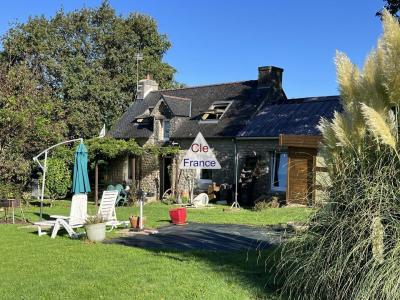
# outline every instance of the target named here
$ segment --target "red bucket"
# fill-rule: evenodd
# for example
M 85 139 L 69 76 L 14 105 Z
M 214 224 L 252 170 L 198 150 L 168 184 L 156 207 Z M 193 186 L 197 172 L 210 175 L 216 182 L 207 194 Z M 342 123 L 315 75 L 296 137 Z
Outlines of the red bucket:
M 173 224 L 178 225 L 186 224 L 187 214 L 186 208 L 176 208 L 178 209 L 173 209 L 169 210 L 169 214 L 172 222 Z

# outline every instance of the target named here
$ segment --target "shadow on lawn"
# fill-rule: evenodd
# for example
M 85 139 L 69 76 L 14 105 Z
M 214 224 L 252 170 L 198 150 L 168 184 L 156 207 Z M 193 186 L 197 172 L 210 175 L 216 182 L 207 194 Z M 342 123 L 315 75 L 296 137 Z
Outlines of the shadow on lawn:
M 127 237 L 121 237 L 105 242 L 108 243 L 114 243 L 126 246 L 144 248 L 149 251 L 153 252 L 155 256 L 162 256 L 178 262 L 184 262 L 192 260 L 200 260 L 205 262 L 214 270 L 229 276 L 246 287 L 256 292 L 258 298 L 269 298 L 277 290 L 278 286 L 274 281 L 274 261 L 273 257 L 277 242 L 276 238 L 269 236 L 265 236 L 261 239 L 257 237 L 260 233 L 255 232 L 261 229 L 257 228 L 239 225 L 216 225 L 194 224 L 192 223 L 187 226 L 192 228 L 173 226 L 162 228 L 158 234 L 146 236 L 139 235 Z M 237 234 L 238 230 L 242 230 L 242 235 Z M 264 229 L 272 234 L 272 230 L 268 229 Z M 247 235 L 245 230 L 249 230 Z M 256 231 L 252 234 L 251 231 Z
M 259 251 L 252 250 L 244 251 L 235 251 L 231 252 L 223 251 L 196 251 L 184 252 L 173 250 L 166 250 L 146 249 L 152 252 L 154 256 L 162 257 L 182 263 L 189 262 L 195 260 L 200 260 L 204 262 L 210 267 L 213 272 L 219 273 L 223 276 L 229 278 L 228 281 L 234 281 L 241 285 L 243 288 L 251 290 L 256 299 L 269 299 L 274 298 L 279 299 L 279 286 L 274 277 L 274 269 L 272 257 L 275 249 L 270 249 Z
M 41 201 L 30 201 L 29 204 L 30 205 L 34 207 L 40 207 L 41 203 Z M 51 203 L 45 202 L 43 202 L 43 207 L 51 207 Z

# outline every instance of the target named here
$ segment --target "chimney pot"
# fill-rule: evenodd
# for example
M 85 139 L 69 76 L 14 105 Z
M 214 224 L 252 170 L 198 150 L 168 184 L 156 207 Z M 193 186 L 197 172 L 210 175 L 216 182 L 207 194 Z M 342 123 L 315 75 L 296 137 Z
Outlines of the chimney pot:
M 263 66 L 258 68 L 258 86 L 261 87 L 266 87 L 272 85 L 277 88 L 282 88 L 282 77 L 284 69 L 278 67 L 272 66 Z

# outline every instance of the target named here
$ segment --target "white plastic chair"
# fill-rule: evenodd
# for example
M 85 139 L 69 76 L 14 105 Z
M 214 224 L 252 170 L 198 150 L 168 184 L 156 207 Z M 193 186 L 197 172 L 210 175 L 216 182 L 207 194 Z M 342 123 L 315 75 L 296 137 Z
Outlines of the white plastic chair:
M 110 231 L 120 225 L 127 226 L 128 226 L 128 221 L 118 221 L 117 219 L 115 206 L 116 204 L 116 199 L 118 198 L 119 192 L 120 191 L 114 190 L 110 191 L 104 191 L 103 193 L 98 212 L 98 215 L 101 215 L 102 217 L 106 222 L 106 226 L 111 226 Z
M 70 216 L 52 215 L 50 217 L 56 220 L 49 220 L 37 222 L 33 224 L 37 226 L 39 236 L 46 234 L 46 232 L 43 232 L 43 227 L 53 227 L 51 238 L 56 238 L 58 231 L 63 227 L 68 233 L 71 238 L 75 238 L 79 235 L 73 229 L 78 228 L 84 226 L 85 221 L 87 217 L 87 194 L 77 194 L 72 197 L 70 212 Z
M 195 207 L 200 207 L 207 206 L 209 201 L 209 198 L 207 194 L 205 193 L 200 193 L 199 195 L 194 198 L 192 202 Z

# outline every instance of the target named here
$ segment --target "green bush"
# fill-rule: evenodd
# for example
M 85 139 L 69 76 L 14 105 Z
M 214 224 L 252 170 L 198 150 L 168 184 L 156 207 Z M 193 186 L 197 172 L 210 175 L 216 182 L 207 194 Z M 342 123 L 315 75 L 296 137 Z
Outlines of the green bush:
M 187 196 L 182 196 L 181 199 L 182 203 L 185 204 L 189 203 L 189 197 Z
M 9 183 L 1 183 L 0 181 L 0 199 L 13 199 L 13 198 L 17 199 L 21 199 L 21 194 L 20 187 L 17 185 Z
M 174 196 L 169 196 L 169 197 L 162 199 L 162 202 L 165 204 L 170 205 L 176 203 L 176 200 Z
M 71 187 L 72 181 L 72 175 L 70 170 L 67 164 L 64 160 L 57 158 L 50 158 L 47 162 L 47 169 L 45 185 L 45 192 L 52 202 L 53 200 L 65 198 L 68 192 Z

